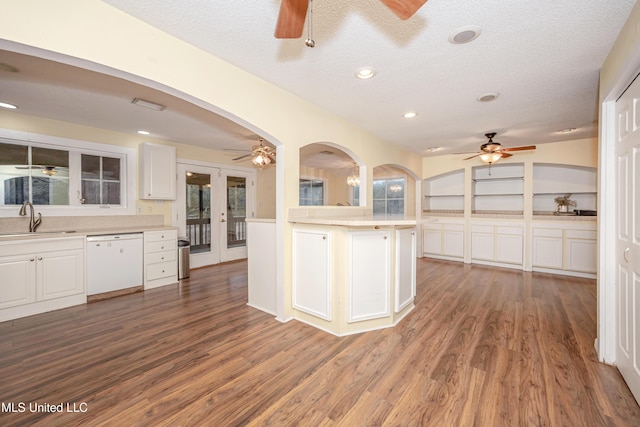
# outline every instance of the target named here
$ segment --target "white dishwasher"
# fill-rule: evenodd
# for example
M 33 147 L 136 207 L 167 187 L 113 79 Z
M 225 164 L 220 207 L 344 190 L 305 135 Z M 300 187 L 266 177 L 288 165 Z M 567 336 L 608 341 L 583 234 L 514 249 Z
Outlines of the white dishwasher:
M 101 235 L 87 237 L 87 258 L 86 262 L 87 272 L 87 294 L 92 295 L 139 286 L 143 285 L 143 244 L 142 233 L 125 234 Z

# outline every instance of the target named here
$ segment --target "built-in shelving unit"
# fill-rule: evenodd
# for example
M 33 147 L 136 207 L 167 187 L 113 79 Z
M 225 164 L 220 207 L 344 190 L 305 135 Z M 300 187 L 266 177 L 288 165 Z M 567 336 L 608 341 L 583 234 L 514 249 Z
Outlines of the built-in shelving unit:
M 464 214 L 464 169 L 454 171 L 423 180 L 423 213 L 429 213 Z
M 473 167 L 472 172 L 472 214 L 497 213 L 519 215 L 523 215 L 524 205 L 524 164 L 509 164 L 507 165 L 498 165 Z
M 574 166 L 561 164 L 533 164 L 533 215 L 550 215 L 557 211 L 556 197 L 572 194 L 570 199 L 576 201 L 576 206 L 571 206 L 568 210 L 596 210 L 596 203 L 597 173 L 596 168 Z

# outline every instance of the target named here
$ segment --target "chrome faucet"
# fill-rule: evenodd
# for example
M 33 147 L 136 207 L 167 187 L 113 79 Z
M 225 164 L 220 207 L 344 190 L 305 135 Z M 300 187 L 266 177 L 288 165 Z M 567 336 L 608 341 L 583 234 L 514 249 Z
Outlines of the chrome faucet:
M 38 217 L 36 220 L 34 217 L 34 208 L 31 202 L 25 201 L 20 209 L 19 214 L 21 216 L 26 216 L 26 209 L 28 205 L 30 209 L 30 215 L 29 232 L 35 232 L 37 228 L 42 222 L 42 217 L 41 213 L 38 213 Z

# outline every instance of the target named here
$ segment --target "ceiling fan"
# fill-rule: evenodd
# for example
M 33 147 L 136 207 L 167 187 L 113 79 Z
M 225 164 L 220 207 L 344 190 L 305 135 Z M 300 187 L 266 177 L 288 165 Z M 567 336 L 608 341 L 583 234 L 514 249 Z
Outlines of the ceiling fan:
M 270 146 L 264 144 L 264 139 L 259 137 L 259 145 L 254 145 L 249 153 L 232 159 L 234 161 L 241 160 L 252 156 L 252 162 L 256 165 L 262 167 L 275 162 L 275 150 Z
M 482 160 L 490 165 L 503 158 L 507 158 L 512 156 L 511 152 L 537 149 L 535 145 L 505 148 L 499 143 L 492 140 L 496 135 L 496 133 L 487 133 L 484 135 L 488 138 L 488 142 L 482 144 L 478 153 L 472 156 L 466 158 L 463 160 L 468 160 L 473 158 L 480 157 Z
M 50 176 L 57 174 L 60 169 L 68 169 L 64 167 L 63 167 L 44 165 L 31 165 L 29 166 L 15 166 L 16 169 L 37 169 L 41 170 L 43 174 Z
M 301 37 L 309 4 L 309 0 L 282 0 L 275 32 L 275 38 L 297 38 Z M 384 4 L 395 14 L 401 19 L 405 20 L 414 15 L 421 6 L 425 4 L 428 0 L 379 0 Z

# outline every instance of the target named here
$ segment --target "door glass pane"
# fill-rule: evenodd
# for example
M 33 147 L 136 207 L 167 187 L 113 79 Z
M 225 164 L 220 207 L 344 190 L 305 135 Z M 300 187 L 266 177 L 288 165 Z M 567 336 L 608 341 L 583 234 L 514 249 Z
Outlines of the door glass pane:
M 227 176 L 227 248 L 241 247 L 246 245 L 246 225 L 245 221 L 246 215 L 246 178 Z
M 202 174 L 186 172 L 186 227 L 188 240 L 190 241 L 190 253 L 211 252 L 211 178 L 209 174 Z

